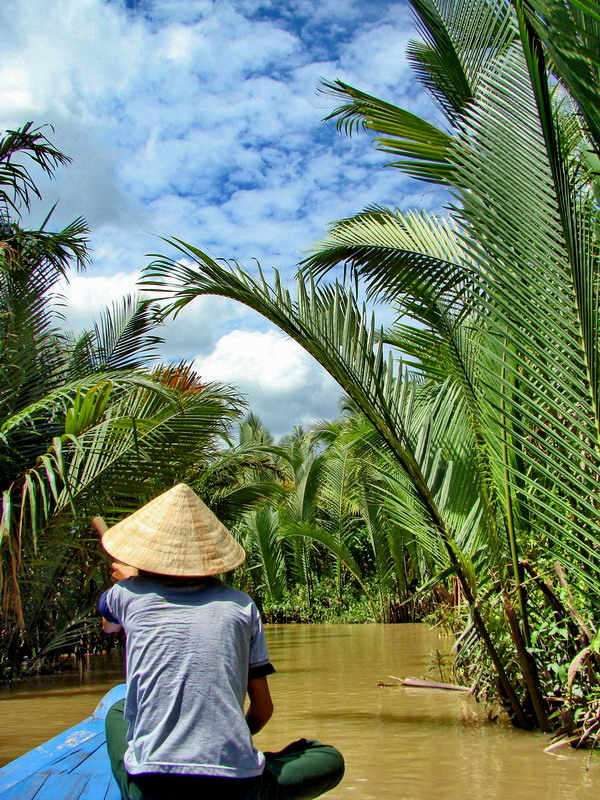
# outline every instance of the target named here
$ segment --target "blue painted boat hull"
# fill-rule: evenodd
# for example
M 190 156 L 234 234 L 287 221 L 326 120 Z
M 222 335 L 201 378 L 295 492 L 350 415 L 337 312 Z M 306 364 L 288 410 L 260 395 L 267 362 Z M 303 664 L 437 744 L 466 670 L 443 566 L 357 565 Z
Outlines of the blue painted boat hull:
M 3 767 L 0 771 L 0 800 L 121 800 L 121 795 L 113 779 L 105 745 L 104 719 L 108 710 L 115 702 L 125 697 L 125 683 L 115 687 L 104 696 L 90 717 Z

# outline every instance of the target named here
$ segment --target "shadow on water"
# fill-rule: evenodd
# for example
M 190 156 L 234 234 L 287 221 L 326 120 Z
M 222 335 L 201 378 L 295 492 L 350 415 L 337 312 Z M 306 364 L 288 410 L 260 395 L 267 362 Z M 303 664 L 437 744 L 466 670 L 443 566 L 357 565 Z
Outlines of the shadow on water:
M 349 720 L 371 723 L 386 724 L 397 726 L 445 726 L 449 728 L 464 727 L 478 727 L 488 724 L 487 720 L 478 715 L 473 718 L 461 718 L 451 714 L 445 715 L 437 714 L 433 716 L 423 714 L 400 712 L 342 711 L 329 711 L 323 712 L 315 711 L 311 712 L 311 719 L 319 720 L 334 720 L 338 721 Z
M 0 696 L 0 702 L 7 699 L 14 701 L 30 700 L 38 698 L 41 699 L 51 697 L 74 697 L 84 695 L 98 695 L 98 687 L 89 687 L 87 688 L 69 688 L 53 690 L 41 690 L 36 692 L 20 691 L 15 691 L 11 693 L 9 697 Z

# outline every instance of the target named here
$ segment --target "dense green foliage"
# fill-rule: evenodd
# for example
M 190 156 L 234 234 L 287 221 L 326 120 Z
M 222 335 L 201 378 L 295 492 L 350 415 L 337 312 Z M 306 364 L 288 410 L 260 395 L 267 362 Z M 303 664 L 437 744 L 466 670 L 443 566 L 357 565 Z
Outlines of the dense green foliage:
M 107 583 L 106 561 L 89 523 L 98 514 L 113 522 L 181 479 L 203 492 L 226 521 L 274 490 L 268 474 L 261 486 L 247 483 L 243 471 L 265 457 L 227 444 L 231 423 L 238 418 L 243 404 L 229 388 L 202 383 L 188 365 L 155 365 L 155 349 L 159 341 L 155 308 L 139 298 L 128 298 L 105 313 L 97 324 L 74 339 L 59 329 L 55 287 L 70 267 L 84 268 L 87 258 L 85 223 L 81 219 L 59 232 L 24 230 L 19 223 L 18 209 L 37 189 L 27 168 L 28 158 L 48 172 L 67 159 L 56 151 L 42 133 L 28 125 L 0 140 L 0 191 L 2 239 L 0 243 L 0 453 L 2 504 L 0 535 L 0 669 L 17 672 L 26 665 L 30 669 L 72 647 L 82 647 L 90 616 L 97 629 L 95 606 L 99 589 Z
M 247 563 L 235 575 L 236 582 L 258 599 L 267 621 L 413 621 L 421 615 L 425 606 L 421 598 L 415 595 L 430 573 L 393 518 L 378 502 L 378 491 L 390 477 L 377 450 L 378 440 L 373 441 L 373 429 L 362 415 L 349 408 L 338 421 L 322 423 L 307 431 L 298 428 L 275 446 L 256 418 L 250 417 L 243 427 L 259 442 L 267 442 L 275 465 L 279 471 L 282 495 L 245 515 L 236 525 L 237 533 L 248 553 Z
M 374 207 L 336 224 L 299 273 L 295 299 L 276 276 L 273 284 L 216 261 L 195 247 L 173 240 L 186 259 L 158 258 L 147 271 L 145 282 L 170 298 L 173 311 L 205 293 L 232 297 L 255 309 L 304 346 L 336 379 L 368 421 L 379 479 L 371 485 L 375 504 L 393 523 L 392 535 L 410 547 L 433 584 L 455 579 L 468 613 L 456 615 L 463 630 L 458 647 L 463 666 L 470 664 L 481 686 L 496 690 L 518 726 L 556 727 L 555 703 L 563 710 L 568 697 L 592 698 L 597 646 L 594 626 L 600 593 L 600 529 L 597 517 L 600 425 L 599 381 L 598 88 L 600 25 L 597 6 L 584 0 L 412 0 L 421 39 L 409 48 L 409 59 L 447 121 L 444 129 L 338 81 L 325 87 L 344 103 L 331 114 L 344 131 L 374 130 L 378 147 L 393 156 L 392 166 L 418 179 L 447 187 L 453 198 L 444 216 Z M 396 323 L 380 332 L 348 285 L 322 283 L 322 278 L 341 263 L 372 299 L 388 302 L 396 311 Z

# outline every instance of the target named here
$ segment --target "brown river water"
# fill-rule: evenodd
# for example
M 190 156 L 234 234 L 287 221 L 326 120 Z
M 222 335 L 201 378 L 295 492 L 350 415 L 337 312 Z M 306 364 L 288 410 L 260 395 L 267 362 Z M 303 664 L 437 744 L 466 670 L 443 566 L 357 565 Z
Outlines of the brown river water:
M 343 782 L 326 797 L 332 800 L 561 800 L 600 798 L 600 756 L 560 749 L 557 756 L 542 752 L 548 742 L 544 735 L 521 732 L 506 724 L 488 723 L 485 709 L 464 693 L 435 690 L 378 687 L 378 681 L 391 682 L 389 675 L 431 677 L 431 652 L 449 649 L 449 640 L 421 625 L 278 625 L 266 626 L 271 659 L 278 672 L 269 679 L 276 708 L 272 721 L 254 740 L 259 749 L 276 750 L 301 735 L 337 745 L 346 758 L 347 770 Z M 20 683 L 16 688 L 0 691 L 0 766 L 91 714 L 101 696 L 124 677 L 119 657 L 97 658 L 83 674 L 64 674 Z

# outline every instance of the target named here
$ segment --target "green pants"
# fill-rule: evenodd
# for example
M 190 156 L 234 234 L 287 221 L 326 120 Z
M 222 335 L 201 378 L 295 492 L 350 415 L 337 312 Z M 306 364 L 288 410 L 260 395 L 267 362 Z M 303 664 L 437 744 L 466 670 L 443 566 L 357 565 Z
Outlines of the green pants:
M 108 753 L 114 777 L 120 789 L 123 800 L 307 800 L 318 797 L 336 786 L 344 775 L 344 761 L 342 756 L 335 748 L 313 740 L 300 739 L 277 753 L 265 753 L 266 764 L 262 775 L 254 778 L 238 779 L 152 773 L 131 776 L 126 770 L 123 761 L 127 746 L 126 736 L 128 725 L 124 718 L 124 701 L 119 701 L 109 709 L 106 719 L 106 737 Z

